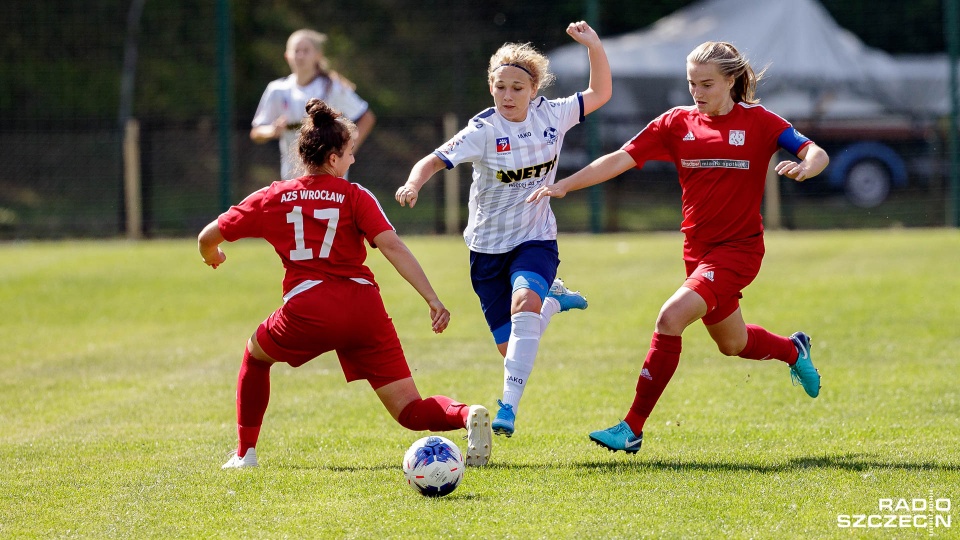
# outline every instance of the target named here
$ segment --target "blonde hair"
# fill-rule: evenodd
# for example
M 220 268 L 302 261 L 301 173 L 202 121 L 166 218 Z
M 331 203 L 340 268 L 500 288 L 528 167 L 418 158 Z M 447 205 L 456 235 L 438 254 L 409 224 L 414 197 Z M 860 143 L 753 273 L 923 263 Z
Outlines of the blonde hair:
M 748 60 L 731 44 L 727 42 L 720 42 L 708 41 L 698 46 L 687 56 L 686 62 L 696 64 L 713 64 L 717 66 L 721 74 L 725 77 L 734 77 L 734 83 L 731 89 L 731 96 L 734 102 L 744 102 L 750 104 L 756 104 L 760 101 L 756 96 L 756 88 L 766 69 L 762 70 L 759 74 L 755 74 L 753 69 Z
M 286 51 L 293 51 L 296 43 L 305 38 L 309 40 L 318 52 L 319 58 L 317 65 L 318 72 L 325 75 L 330 72 L 329 64 L 323 52 L 323 48 L 328 39 L 326 34 L 310 29 L 301 29 L 292 33 L 289 37 L 286 43 Z
M 533 86 L 538 90 L 545 88 L 554 82 L 556 76 L 549 71 L 549 59 L 529 43 L 505 43 L 491 56 L 488 69 L 488 82 L 492 83 L 495 77 L 495 72 L 505 65 L 509 65 L 520 68 L 531 76 Z

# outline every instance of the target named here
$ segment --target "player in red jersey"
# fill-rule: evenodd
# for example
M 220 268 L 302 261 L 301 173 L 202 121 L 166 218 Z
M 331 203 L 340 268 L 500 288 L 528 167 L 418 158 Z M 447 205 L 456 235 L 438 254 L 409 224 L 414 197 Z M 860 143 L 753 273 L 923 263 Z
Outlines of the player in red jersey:
M 227 260 L 219 244 L 248 237 L 263 238 L 272 245 L 284 264 L 283 305 L 265 320 L 247 342 L 238 378 L 237 407 L 239 445 L 236 454 L 222 468 L 240 468 L 258 465 L 255 449 L 269 398 L 271 365 L 281 361 L 295 368 L 324 353 L 335 349 L 347 381 L 366 379 L 395 420 L 408 429 L 442 431 L 467 428 L 466 465 L 485 465 L 490 456 L 492 432 L 488 410 L 481 405 L 467 406 L 443 395 L 422 399 L 411 375 L 394 326 L 384 307 L 373 273 L 364 264 L 366 254 L 364 239 L 379 250 L 428 303 L 434 333 L 444 332 L 451 315 L 441 302 L 417 260 L 396 233 L 375 197 L 366 189 L 343 178 L 353 161 L 358 132 L 355 124 L 317 98 L 306 104 L 307 116 L 300 131 L 298 149 L 309 174 L 295 179 L 275 182 L 251 194 L 206 226 L 197 238 L 203 262 L 215 269 Z
M 639 376 L 635 398 L 624 420 L 612 428 L 593 432 L 589 437 L 606 448 L 634 453 L 641 447 L 643 425 L 675 371 L 681 354 L 681 335 L 686 327 L 700 318 L 722 354 L 757 360 L 777 359 L 789 364 L 792 380 L 801 384 L 808 395 L 815 398 L 820 392 L 820 375 L 811 362 L 809 337 L 800 331 L 787 338 L 744 322 L 739 303 L 741 292 L 758 274 L 764 252 L 762 221 L 760 211 L 768 163 L 779 147 L 797 156 L 801 161 L 780 161 L 775 172 L 800 182 L 821 173 L 830 161 L 825 151 L 795 130 L 787 121 L 759 105 L 754 93 L 759 76 L 733 45 L 723 42 L 705 42 L 687 55 L 687 80 L 695 105 L 675 108 L 661 114 L 619 150 L 599 158 L 566 179 L 539 189 L 527 199 L 532 202 L 544 197 L 563 197 L 566 193 L 603 182 L 650 160 L 672 161 L 677 168 L 682 189 L 684 252 L 687 280 L 661 308 L 649 350 Z

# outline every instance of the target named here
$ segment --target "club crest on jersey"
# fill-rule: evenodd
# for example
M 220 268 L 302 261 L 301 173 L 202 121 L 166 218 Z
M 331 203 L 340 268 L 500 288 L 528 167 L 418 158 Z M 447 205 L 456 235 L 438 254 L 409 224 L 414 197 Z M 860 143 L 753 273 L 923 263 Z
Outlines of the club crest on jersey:
M 558 130 L 551 126 L 544 130 L 543 135 L 544 139 L 547 144 L 554 144 L 558 138 Z
M 745 131 L 741 130 L 731 130 L 729 133 L 729 144 L 736 146 L 743 146 L 745 143 Z
M 502 137 L 496 139 L 496 150 L 498 154 L 509 153 L 511 149 L 509 137 Z

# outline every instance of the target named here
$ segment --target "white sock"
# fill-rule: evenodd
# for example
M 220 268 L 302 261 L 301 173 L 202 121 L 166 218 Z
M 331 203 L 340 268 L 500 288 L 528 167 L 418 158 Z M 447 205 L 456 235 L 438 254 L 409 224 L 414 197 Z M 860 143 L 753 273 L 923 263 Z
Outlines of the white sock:
M 520 312 L 511 316 L 511 331 L 504 360 L 504 379 L 503 402 L 512 406 L 516 410 L 528 379 L 532 371 L 540 340 L 541 330 L 541 314 L 529 312 Z
M 540 332 L 542 336 L 550 322 L 551 318 L 560 311 L 561 307 L 559 302 L 556 298 L 550 297 L 545 297 L 542 304 L 542 308 L 540 313 L 541 317 Z

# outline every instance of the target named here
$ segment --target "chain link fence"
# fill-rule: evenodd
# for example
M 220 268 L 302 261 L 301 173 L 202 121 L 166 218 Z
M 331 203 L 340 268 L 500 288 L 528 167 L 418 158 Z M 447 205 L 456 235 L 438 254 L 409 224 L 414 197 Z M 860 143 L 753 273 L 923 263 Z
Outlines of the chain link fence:
M 6 36 L 7 43 L 37 43 L 37 53 L 43 60 L 6 57 L 0 65 L 0 240 L 124 236 L 127 227 L 124 182 L 123 130 L 117 124 L 125 10 L 120 3 L 103 0 L 65 2 L 59 18 L 28 2 L 13 0 L 2 9 L 13 31 Z M 180 33 L 179 43 L 157 42 L 148 23 L 144 29 L 140 69 L 162 74 L 150 88 L 137 87 L 137 93 L 148 96 L 133 113 L 140 121 L 139 150 L 143 233 L 147 238 L 193 236 L 221 211 L 220 137 L 217 131 L 215 20 L 211 6 L 197 4 L 198 18 Z M 785 227 L 798 229 L 943 226 L 949 204 L 945 126 L 943 122 L 906 130 L 888 142 L 905 162 L 906 179 L 875 205 L 854 204 L 842 186 L 830 185 L 821 178 L 801 185 L 781 181 L 780 220 Z M 422 95 L 398 98 L 432 101 L 433 114 L 376 111 L 379 120 L 350 173 L 350 179 L 366 186 L 377 195 L 395 226 L 404 234 L 445 233 L 443 175 L 438 174 L 426 186 L 415 210 L 400 207 L 392 200 L 395 189 L 404 182 L 413 164 L 446 140 L 442 119 L 448 108 L 438 96 Z M 553 204 L 562 232 L 588 232 L 598 223 L 603 231 L 677 230 L 680 220 L 680 191 L 672 165 L 653 163 L 590 190 L 575 193 Z M 248 128 L 256 103 L 240 91 L 236 122 L 230 137 L 234 159 L 229 190 L 233 202 L 279 177 L 279 151 L 274 143 L 258 145 L 249 141 Z M 560 177 L 575 171 L 593 156 L 616 149 L 651 118 L 607 117 L 601 125 L 576 127 L 568 134 L 559 165 Z M 68 103 L 69 114 L 37 110 L 38 96 L 27 93 L 23 81 L 43 81 L 47 102 Z M 166 100 L 190 103 L 193 119 L 173 119 L 149 112 L 150 107 L 164 108 Z M 70 29 L 94 24 L 111 30 L 95 42 L 75 42 Z M 464 126 L 469 116 L 491 105 L 493 99 L 459 104 L 458 125 Z M 461 225 L 465 223 L 470 168 L 459 168 Z M 113 87 L 86 80 L 84 70 L 115 72 Z M 180 66 L 188 56 L 199 54 L 207 73 L 193 75 Z M 807 133 L 839 158 L 840 143 L 818 133 Z M 112 110 L 92 110 L 90 104 L 105 93 L 114 96 Z M 457 68 L 437 62 L 437 58 L 424 58 L 425 73 Z M 460 86 L 483 84 L 484 72 L 471 70 Z M 184 13 L 170 11 L 158 20 L 181 25 Z M 884 173 L 874 165 L 863 170 L 867 186 L 875 175 Z M 239 82 L 262 90 L 267 80 Z M 389 86 L 392 74 L 384 71 L 379 79 Z M 492 50 L 473 54 L 483 62 Z M 846 142 L 858 138 L 855 129 Z M 148 4 L 147 10 L 164 8 Z

